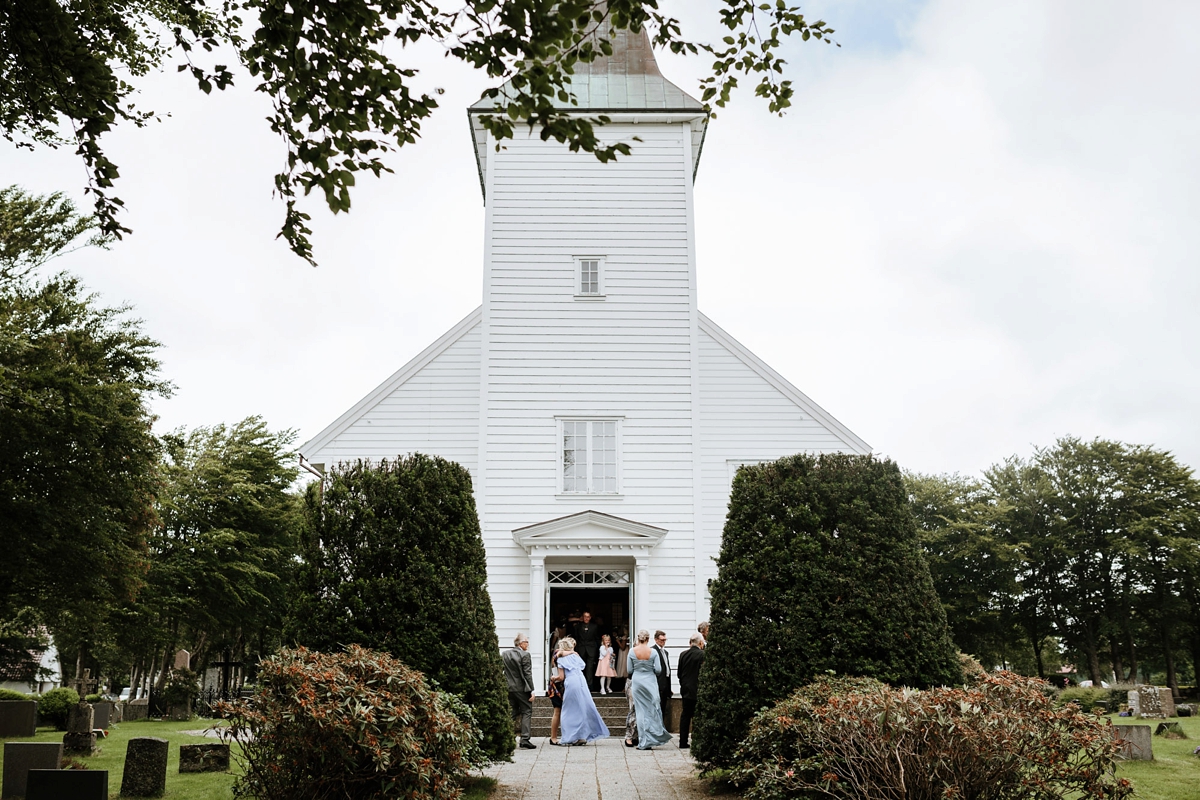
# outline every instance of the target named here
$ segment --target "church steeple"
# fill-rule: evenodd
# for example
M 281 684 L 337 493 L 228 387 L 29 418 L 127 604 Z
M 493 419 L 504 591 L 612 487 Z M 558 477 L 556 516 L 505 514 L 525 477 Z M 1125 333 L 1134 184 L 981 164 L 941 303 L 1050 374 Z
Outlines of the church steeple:
M 707 124 L 707 116 L 701 103 L 664 77 L 658 67 L 647 30 L 636 32 L 612 29 L 607 37 L 612 47 L 612 54 L 599 56 L 589 63 L 577 63 L 568 82 L 568 90 L 576 102 L 572 103 L 556 98 L 552 101 L 555 107 L 591 114 L 620 115 L 633 115 L 646 121 L 668 115 L 686 114 L 694 116 L 696 130 L 693 139 L 693 165 L 697 167 Z M 477 116 L 496 111 L 496 99 L 484 97 L 468 108 L 480 177 L 482 185 L 488 153 L 487 134 Z M 502 98 L 507 88 L 507 83 L 500 91 Z

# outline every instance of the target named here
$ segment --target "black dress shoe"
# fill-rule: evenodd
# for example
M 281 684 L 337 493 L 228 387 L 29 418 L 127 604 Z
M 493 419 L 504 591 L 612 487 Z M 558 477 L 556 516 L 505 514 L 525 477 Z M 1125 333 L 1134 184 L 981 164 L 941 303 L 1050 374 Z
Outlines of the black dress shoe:
M 530 742 L 521 742 L 518 746 L 522 749 L 537 749 L 537 746 Z
M 624 742 L 625 746 L 630 748 L 634 747 L 636 743 L 629 739 L 625 739 Z

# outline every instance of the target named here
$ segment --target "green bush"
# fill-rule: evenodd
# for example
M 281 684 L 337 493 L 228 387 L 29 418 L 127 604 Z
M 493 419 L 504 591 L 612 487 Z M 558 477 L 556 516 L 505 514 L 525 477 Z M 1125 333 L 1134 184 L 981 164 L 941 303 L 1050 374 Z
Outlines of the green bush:
M 31 696 L 12 690 L 0 688 L 0 701 L 27 701 L 33 699 Z
M 978 675 L 969 686 L 926 690 L 894 689 L 868 679 L 820 679 L 755 717 L 737 755 L 739 765 L 729 774 L 733 783 L 746 788 L 749 800 L 817 797 L 844 800 L 980 798 L 1046 800 L 1081 797 L 1119 799 L 1133 796 L 1130 782 L 1113 775 L 1119 748 L 1108 721 L 1085 713 L 1072 704 L 1056 708 L 1039 686 L 1042 681 L 1009 673 Z
M 162 694 L 163 702 L 170 706 L 185 706 L 196 697 L 200 689 L 199 678 L 195 672 L 185 669 L 172 669 Z
M 719 573 L 711 588 L 711 632 L 700 680 L 692 755 L 709 767 L 728 767 L 754 713 L 825 672 L 874 677 L 889 683 L 923 687 L 961 682 L 963 674 L 919 542 L 900 471 L 894 463 L 863 455 L 795 455 L 773 463 L 742 467 L 735 478 L 718 563 Z
M 510 759 L 515 744 L 491 601 L 486 588 L 487 572 L 486 557 L 468 471 L 459 464 L 419 454 L 374 465 L 361 461 L 332 468 L 322 492 L 312 486 L 306 500 L 307 531 L 302 544 L 303 563 L 285 634 L 298 645 L 333 652 L 349 642 L 387 653 L 425 675 L 437 686 L 470 704 L 481 731 L 483 749 L 494 759 Z
M 322 798 L 416 797 L 445 800 L 459 796 L 459 785 L 472 767 L 486 763 L 487 757 L 479 747 L 479 731 L 453 712 L 469 715 L 469 709 L 453 697 L 432 689 L 423 676 L 387 655 L 351 645 L 343 653 L 325 654 L 303 649 L 287 651 L 260 663 L 260 688 L 254 698 L 219 704 L 216 711 L 230 719 L 225 738 L 243 743 L 239 753 L 243 769 L 234 786 L 234 797 L 252 797 L 258 800 L 315 800 Z
M 1070 687 L 1057 693 L 1056 700 L 1057 704 L 1061 706 L 1070 703 L 1076 703 L 1083 712 L 1091 712 L 1097 703 L 1110 703 L 1110 692 L 1107 688 L 1093 687 Z M 1115 706 L 1106 710 L 1113 711 L 1117 710 Z
M 59 730 L 66 730 L 69 709 L 80 702 L 79 694 L 73 689 L 63 687 L 48 691 L 38 698 L 38 713 L 41 723 L 52 724 Z
M 89 694 L 84 698 L 86 702 L 91 703 L 101 702 L 104 699 L 102 694 L 98 693 L 92 693 L 94 694 Z

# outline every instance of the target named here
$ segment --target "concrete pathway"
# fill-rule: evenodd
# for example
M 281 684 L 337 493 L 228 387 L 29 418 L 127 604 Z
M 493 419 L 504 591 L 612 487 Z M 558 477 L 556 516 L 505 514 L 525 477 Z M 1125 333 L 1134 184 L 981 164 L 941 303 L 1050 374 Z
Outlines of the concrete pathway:
M 533 738 L 537 750 L 516 750 L 513 762 L 491 766 L 484 773 L 499 780 L 496 800 L 698 800 L 709 796 L 697 776 L 697 769 L 687 750 L 679 750 L 677 736 L 669 743 L 647 752 L 625 747 L 622 739 L 613 737 L 585 746 L 557 747 L 549 745 L 546 738 Z

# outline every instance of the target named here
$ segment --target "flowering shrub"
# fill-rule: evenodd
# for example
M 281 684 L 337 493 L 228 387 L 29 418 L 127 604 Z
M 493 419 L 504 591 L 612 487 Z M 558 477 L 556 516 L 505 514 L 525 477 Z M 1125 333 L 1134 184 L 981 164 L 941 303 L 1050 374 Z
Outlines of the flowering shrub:
M 387 655 L 351 645 L 343 653 L 327 654 L 299 648 L 265 660 L 260 664 L 260 688 L 253 698 L 218 705 L 217 710 L 231 721 L 224 735 L 242 744 L 243 775 L 235 781 L 234 795 L 262 800 L 303 800 L 321 798 L 426 798 L 448 800 L 460 796 L 459 781 L 470 768 L 486 761 L 469 707 L 456 698 L 431 689 L 423 675 Z
M 1129 780 L 1115 778 L 1112 767 L 1119 750 L 1108 720 L 1085 714 L 1075 704 L 1058 707 L 1041 691 L 1043 681 L 1007 673 L 978 675 L 968 687 L 924 690 L 895 689 L 868 678 L 824 678 L 802 688 L 756 716 L 737 754 L 741 764 L 730 776 L 736 784 L 749 787 L 747 797 L 757 800 L 801 797 L 873 800 L 904 797 L 908 800 L 1017 800 L 1060 800 L 1064 798 L 1126 798 L 1133 795 Z

